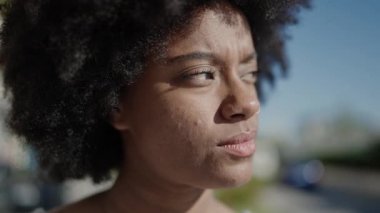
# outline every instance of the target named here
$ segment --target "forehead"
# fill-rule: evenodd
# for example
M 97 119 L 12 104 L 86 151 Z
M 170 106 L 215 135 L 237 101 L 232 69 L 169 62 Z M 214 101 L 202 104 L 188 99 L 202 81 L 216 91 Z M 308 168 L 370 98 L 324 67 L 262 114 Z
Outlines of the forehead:
M 167 47 L 167 56 L 174 56 L 188 52 L 197 51 L 214 52 L 216 53 L 226 51 L 230 51 L 244 55 L 254 51 L 253 42 L 249 26 L 244 16 L 238 11 L 232 8 L 208 8 L 206 9 L 198 10 L 188 25 L 184 26 L 181 31 L 176 31 L 170 35 L 169 41 Z

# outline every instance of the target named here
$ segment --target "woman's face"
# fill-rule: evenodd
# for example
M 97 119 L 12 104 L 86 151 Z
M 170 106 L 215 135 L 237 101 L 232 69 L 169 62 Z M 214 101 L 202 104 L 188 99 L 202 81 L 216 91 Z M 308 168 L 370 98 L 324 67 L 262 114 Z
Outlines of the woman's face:
M 156 60 L 149 60 L 147 66 L 142 75 L 128 91 L 123 100 L 119 113 L 113 125 L 122 132 L 126 145 L 126 162 L 130 167 L 136 166 L 157 177 L 177 183 L 202 188 L 215 188 L 241 185 L 249 180 L 252 173 L 251 158 L 255 148 L 254 144 L 258 122 L 259 103 L 254 84 L 257 72 L 257 63 L 252 38 L 244 18 L 236 12 L 232 17 L 235 21 L 232 25 L 218 12 L 211 10 L 205 10 L 193 24 L 191 29 L 187 33 L 169 40 L 166 55 Z

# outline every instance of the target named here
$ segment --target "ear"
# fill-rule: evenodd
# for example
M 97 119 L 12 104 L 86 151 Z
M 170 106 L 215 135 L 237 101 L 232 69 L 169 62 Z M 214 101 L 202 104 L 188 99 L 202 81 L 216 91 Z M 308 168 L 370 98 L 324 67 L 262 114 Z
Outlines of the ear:
M 128 117 L 125 109 L 121 106 L 116 106 L 118 107 L 114 107 L 110 115 L 110 122 L 112 126 L 116 129 L 120 131 L 124 131 L 130 128 L 129 127 Z

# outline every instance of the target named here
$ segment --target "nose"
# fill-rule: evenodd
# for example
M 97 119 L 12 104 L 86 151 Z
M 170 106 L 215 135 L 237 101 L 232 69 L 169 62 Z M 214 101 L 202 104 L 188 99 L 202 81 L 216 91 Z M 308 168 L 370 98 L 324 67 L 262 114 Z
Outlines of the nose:
M 229 88 L 229 92 L 226 97 L 223 101 L 221 105 L 221 114 L 224 119 L 230 122 L 236 122 L 248 119 L 260 111 L 260 104 L 254 87 L 245 85 L 234 85 Z

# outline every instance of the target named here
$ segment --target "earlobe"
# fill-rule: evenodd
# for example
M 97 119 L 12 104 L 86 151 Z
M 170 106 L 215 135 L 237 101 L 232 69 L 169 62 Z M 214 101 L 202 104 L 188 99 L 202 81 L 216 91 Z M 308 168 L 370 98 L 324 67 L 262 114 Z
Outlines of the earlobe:
M 112 126 L 116 129 L 120 131 L 124 131 L 128 129 L 129 129 L 129 125 L 127 121 L 127 116 L 125 112 L 122 107 L 118 106 L 117 107 L 113 107 L 112 111 L 110 115 L 110 122 Z

